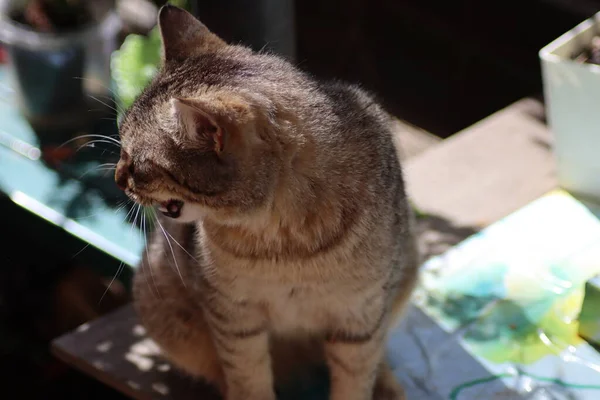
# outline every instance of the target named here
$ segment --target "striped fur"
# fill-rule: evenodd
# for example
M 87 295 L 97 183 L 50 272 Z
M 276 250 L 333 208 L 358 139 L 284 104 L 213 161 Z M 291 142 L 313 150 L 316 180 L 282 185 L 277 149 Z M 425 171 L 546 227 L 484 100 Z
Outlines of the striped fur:
M 164 63 L 158 75 L 126 114 L 121 126 L 122 158 L 117 169 L 117 179 L 132 199 L 146 206 L 174 198 L 184 202 L 181 218 L 159 217 L 162 227 L 153 234 L 134 283 L 135 304 L 142 321 L 167 358 L 185 372 L 215 384 L 227 400 L 275 400 L 274 386 L 299 377 L 313 366 L 324 362 L 330 368 L 332 400 L 400 399 L 404 395 L 383 358 L 385 337 L 408 301 L 417 278 L 418 257 L 412 234 L 412 220 L 404 189 L 402 172 L 392 136 L 391 119 L 370 95 L 354 85 L 318 82 L 278 57 L 223 43 L 190 15 L 169 5 L 161 10 L 159 20 L 164 42 Z M 192 106 L 188 111 L 179 112 L 172 99 L 181 99 Z

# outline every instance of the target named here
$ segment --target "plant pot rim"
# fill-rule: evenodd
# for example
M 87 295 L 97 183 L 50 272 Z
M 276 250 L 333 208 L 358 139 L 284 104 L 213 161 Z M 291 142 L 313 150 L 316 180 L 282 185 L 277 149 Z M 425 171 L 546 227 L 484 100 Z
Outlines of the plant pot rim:
M 575 40 L 580 40 L 583 33 L 596 27 L 598 36 L 600 33 L 600 11 L 592 16 L 580 23 L 545 46 L 539 51 L 539 56 L 543 61 L 556 63 L 559 62 L 571 62 L 579 64 L 574 60 L 568 57 L 558 54 L 563 47 Z M 588 68 L 600 70 L 600 66 L 592 64 L 580 64 Z
M 86 25 L 72 31 L 58 34 L 41 32 L 36 31 L 23 24 L 17 22 L 12 19 L 10 15 L 15 8 L 15 3 L 20 4 L 19 0 L 0 0 L 0 42 L 6 45 L 10 46 L 23 48 L 34 51 L 38 51 L 59 50 L 65 48 L 71 47 L 75 44 L 84 44 L 91 39 L 101 36 L 103 32 L 109 33 L 117 31 L 121 26 L 121 21 L 116 11 L 112 8 L 107 10 L 101 18 Z

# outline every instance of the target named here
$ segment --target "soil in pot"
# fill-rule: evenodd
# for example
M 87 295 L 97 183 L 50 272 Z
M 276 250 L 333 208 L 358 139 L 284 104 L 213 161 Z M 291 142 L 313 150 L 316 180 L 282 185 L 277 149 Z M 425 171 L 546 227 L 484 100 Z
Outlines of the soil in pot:
M 33 119 L 70 111 L 81 106 L 84 95 L 82 79 L 76 79 L 84 76 L 85 58 L 85 51 L 81 45 L 75 44 L 69 47 L 44 51 L 13 47 L 9 48 L 15 68 L 16 77 L 21 89 L 23 105 L 27 116 Z M 54 0 L 33 0 L 28 2 L 25 8 L 12 15 L 12 19 L 16 22 L 25 25 L 30 29 L 41 33 L 60 34 L 72 32 L 92 22 L 92 17 L 84 1 Z
M 591 64 L 600 65 L 600 36 L 594 36 L 589 45 L 580 53 L 575 55 L 573 58 L 576 62 Z

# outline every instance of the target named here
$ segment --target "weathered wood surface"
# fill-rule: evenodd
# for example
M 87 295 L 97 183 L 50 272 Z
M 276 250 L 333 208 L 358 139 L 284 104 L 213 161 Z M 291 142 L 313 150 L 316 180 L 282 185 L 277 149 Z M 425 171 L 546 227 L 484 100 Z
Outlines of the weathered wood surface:
M 494 222 L 557 187 L 553 155 L 551 151 L 552 143 L 551 133 L 545 125 L 542 104 L 532 99 L 524 99 L 492 115 L 469 128 L 454 135 L 420 156 L 408 161 L 405 172 L 410 197 L 421 211 L 451 221 L 453 225 L 480 228 Z

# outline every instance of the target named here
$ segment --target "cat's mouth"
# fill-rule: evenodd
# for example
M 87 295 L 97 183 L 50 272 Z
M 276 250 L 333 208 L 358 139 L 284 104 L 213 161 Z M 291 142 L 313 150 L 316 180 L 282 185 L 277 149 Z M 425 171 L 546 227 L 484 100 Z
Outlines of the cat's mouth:
M 165 193 L 155 193 L 151 196 L 130 190 L 126 190 L 126 194 L 134 201 L 143 206 L 156 208 L 159 211 L 166 216 L 173 219 L 181 218 L 186 201 L 171 197 Z
M 159 203 L 158 209 L 162 214 L 171 218 L 176 219 L 180 217 L 182 210 L 184 206 L 184 202 L 180 200 L 173 199 Z

